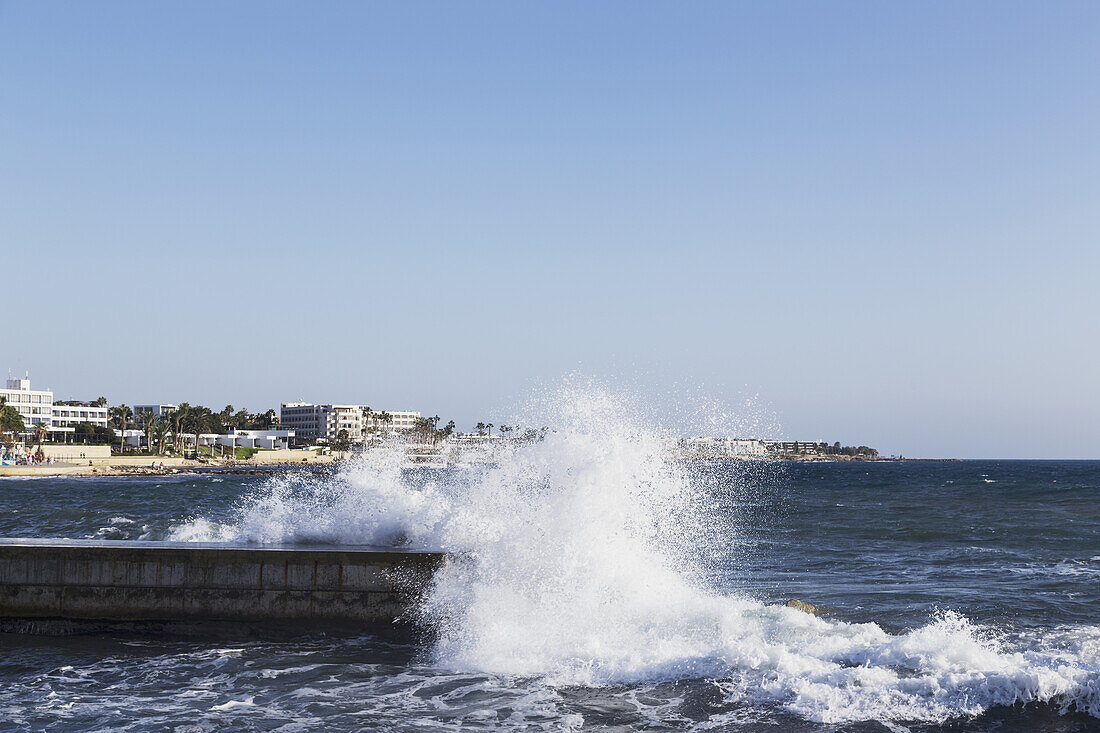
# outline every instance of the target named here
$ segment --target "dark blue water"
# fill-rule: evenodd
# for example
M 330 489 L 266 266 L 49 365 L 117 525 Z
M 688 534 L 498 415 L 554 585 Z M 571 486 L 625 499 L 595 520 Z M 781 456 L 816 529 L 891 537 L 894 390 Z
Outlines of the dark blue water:
M 843 611 L 845 619 L 912 625 L 936 609 L 957 609 L 975 621 L 1044 626 L 1062 623 L 1096 623 L 1100 618 L 1100 461 L 962 461 L 958 462 L 787 463 L 778 475 L 757 477 L 760 493 L 750 500 L 738 525 L 746 540 L 724 565 L 734 571 L 724 577 L 730 585 L 758 593 L 805 598 Z
M 1013 730 L 1086 731 L 1100 728 L 1100 462 L 967 461 L 963 462 L 716 464 L 696 467 L 697 499 L 715 519 L 688 533 L 709 595 L 681 603 L 683 625 L 703 625 L 697 633 L 671 636 L 661 630 L 679 617 L 639 610 L 638 638 L 689 644 L 691 663 L 653 664 L 635 680 L 585 684 L 547 674 L 510 675 L 487 672 L 467 657 L 442 655 L 429 637 L 404 635 L 306 636 L 291 639 L 159 638 L 119 635 L 63 637 L 0 635 L 0 730 L 238 730 L 675 729 L 851 731 Z M 199 524 L 233 527 L 252 498 L 270 496 L 272 484 L 263 476 L 195 476 L 0 480 L 0 536 L 165 540 Z M 803 598 L 827 610 L 821 621 L 769 609 L 789 598 Z M 449 482 L 447 472 L 422 472 L 403 479 L 414 485 Z M 629 638 L 593 640 L 644 657 L 648 640 L 632 651 Z M 762 656 L 738 658 L 739 650 L 759 642 Z M 864 664 L 868 676 L 852 678 Z

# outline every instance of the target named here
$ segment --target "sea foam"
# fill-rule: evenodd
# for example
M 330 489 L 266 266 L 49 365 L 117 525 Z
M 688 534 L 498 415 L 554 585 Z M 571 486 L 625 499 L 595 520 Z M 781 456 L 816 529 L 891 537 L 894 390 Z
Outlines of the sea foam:
M 671 436 L 642 418 L 635 406 L 607 389 L 567 386 L 541 405 L 538 424 L 550 427 L 540 438 L 496 448 L 486 459 L 428 478 L 405 470 L 400 449 L 375 451 L 329 478 L 290 477 L 274 480 L 241 507 L 237 522 L 227 525 L 194 522 L 175 530 L 179 539 L 234 539 L 261 542 L 315 541 L 393 545 L 447 550 L 455 558 L 438 572 L 417 614 L 435 633 L 433 663 L 444 670 L 489 674 L 500 680 L 537 678 L 550 688 L 645 684 L 687 679 L 711 681 L 727 700 L 778 706 L 810 720 L 829 723 L 865 720 L 934 722 L 980 714 L 993 706 L 1042 701 L 1100 718 L 1100 626 L 1051 629 L 1042 634 L 1010 638 L 949 611 L 906 633 L 890 634 L 876 624 L 828 620 L 710 587 L 695 560 L 701 555 L 700 538 L 731 519 L 700 502 L 696 474 L 675 459 Z M 736 526 L 721 526 L 718 533 L 733 537 Z

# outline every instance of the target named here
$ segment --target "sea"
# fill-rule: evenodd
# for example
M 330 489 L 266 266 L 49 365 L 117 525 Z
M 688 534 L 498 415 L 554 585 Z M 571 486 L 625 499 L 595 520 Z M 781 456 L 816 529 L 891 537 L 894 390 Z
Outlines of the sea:
M 447 550 L 460 559 L 441 570 L 408 625 L 366 632 L 161 636 L 122 632 L 55 636 L 0 634 L 0 731 L 676 730 L 753 731 L 1100 731 L 1100 461 L 683 462 L 662 430 L 558 430 L 443 469 L 407 467 L 399 450 L 379 451 L 324 474 L 285 471 L 256 476 L 215 472 L 139 477 L 0 479 L 0 536 L 233 542 L 374 544 Z M 794 597 L 820 607 L 817 616 L 783 606 Z

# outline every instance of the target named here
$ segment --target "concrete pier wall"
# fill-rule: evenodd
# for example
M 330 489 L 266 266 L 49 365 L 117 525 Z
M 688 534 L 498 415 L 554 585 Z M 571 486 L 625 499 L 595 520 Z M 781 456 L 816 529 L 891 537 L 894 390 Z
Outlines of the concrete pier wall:
M 400 619 L 445 558 L 444 554 L 355 547 L 243 546 L 187 543 L 0 539 L 0 619 L 36 620 L 41 619 L 115 621 L 325 621 L 390 623 Z
M 107 445 L 97 446 L 74 444 L 52 444 L 46 443 L 41 446 L 44 455 L 63 461 L 72 461 L 83 460 L 86 464 L 87 460 L 103 460 L 110 459 L 112 455 L 112 447 Z M 34 450 L 32 446 L 27 450 Z

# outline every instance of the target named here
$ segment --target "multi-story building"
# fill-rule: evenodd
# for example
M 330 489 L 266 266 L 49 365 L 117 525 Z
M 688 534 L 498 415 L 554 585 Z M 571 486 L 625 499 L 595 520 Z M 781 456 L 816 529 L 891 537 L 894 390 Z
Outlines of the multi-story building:
M 168 414 L 178 409 L 178 405 L 170 404 L 156 404 L 154 405 L 136 405 L 131 408 L 134 415 L 137 416 L 143 413 L 148 412 L 157 417 L 164 417 Z
M 77 401 L 60 401 L 55 403 L 52 390 L 33 390 L 28 376 L 23 378 L 7 378 L 5 389 L 0 389 L 0 396 L 22 416 L 27 433 L 33 432 L 34 426 L 45 423 L 51 433 L 71 433 L 78 424 L 87 423 L 97 426 L 108 427 L 109 419 L 108 408 L 91 402 Z
M 365 421 L 364 428 L 369 429 L 383 430 L 410 431 L 415 429 L 417 421 L 421 418 L 421 413 L 413 411 L 372 411 Z M 391 421 L 383 422 L 382 416 L 383 412 L 390 417 Z
M 79 424 L 86 423 L 102 427 L 108 427 L 109 421 L 109 411 L 107 406 L 101 406 L 94 403 L 83 401 L 63 401 L 53 403 L 53 427 L 74 427 Z
M 697 437 L 685 439 L 682 443 L 683 449 L 691 454 L 704 457 L 709 456 L 748 457 L 763 456 L 767 453 L 765 441 L 749 438 L 726 438 Z
M 0 391 L 0 396 L 22 416 L 24 423 L 28 430 L 41 423 L 52 426 L 53 422 L 53 394 L 51 390 L 32 390 L 29 377 L 13 379 L 9 377 L 6 382 L 6 388 Z
M 770 453 L 783 454 L 797 454 L 816 455 L 819 451 L 819 447 L 824 444 L 820 441 L 766 441 L 765 446 Z
M 304 442 L 311 442 L 323 437 L 327 437 L 327 411 L 328 405 L 319 405 L 303 402 L 283 403 L 280 408 L 280 426 L 285 429 L 294 431 L 297 440 Z
M 362 442 L 364 430 L 363 425 L 363 413 L 360 405 L 327 405 L 324 437 L 330 440 L 336 439 L 342 431 L 346 431 L 350 441 L 355 443 Z
M 324 439 L 330 441 L 337 439 L 341 431 L 347 431 L 349 440 L 353 443 L 363 443 L 369 434 L 388 431 L 408 432 L 414 429 L 421 413 L 410 411 L 386 411 L 390 421 L 382 421 L 382 411 L 367 412 L 367 407 L 358 405 L 316 404 L 304 402 L 293 402 L 280 405 L 280 428 L 294 431 L 295 439 L 300 443 Z

